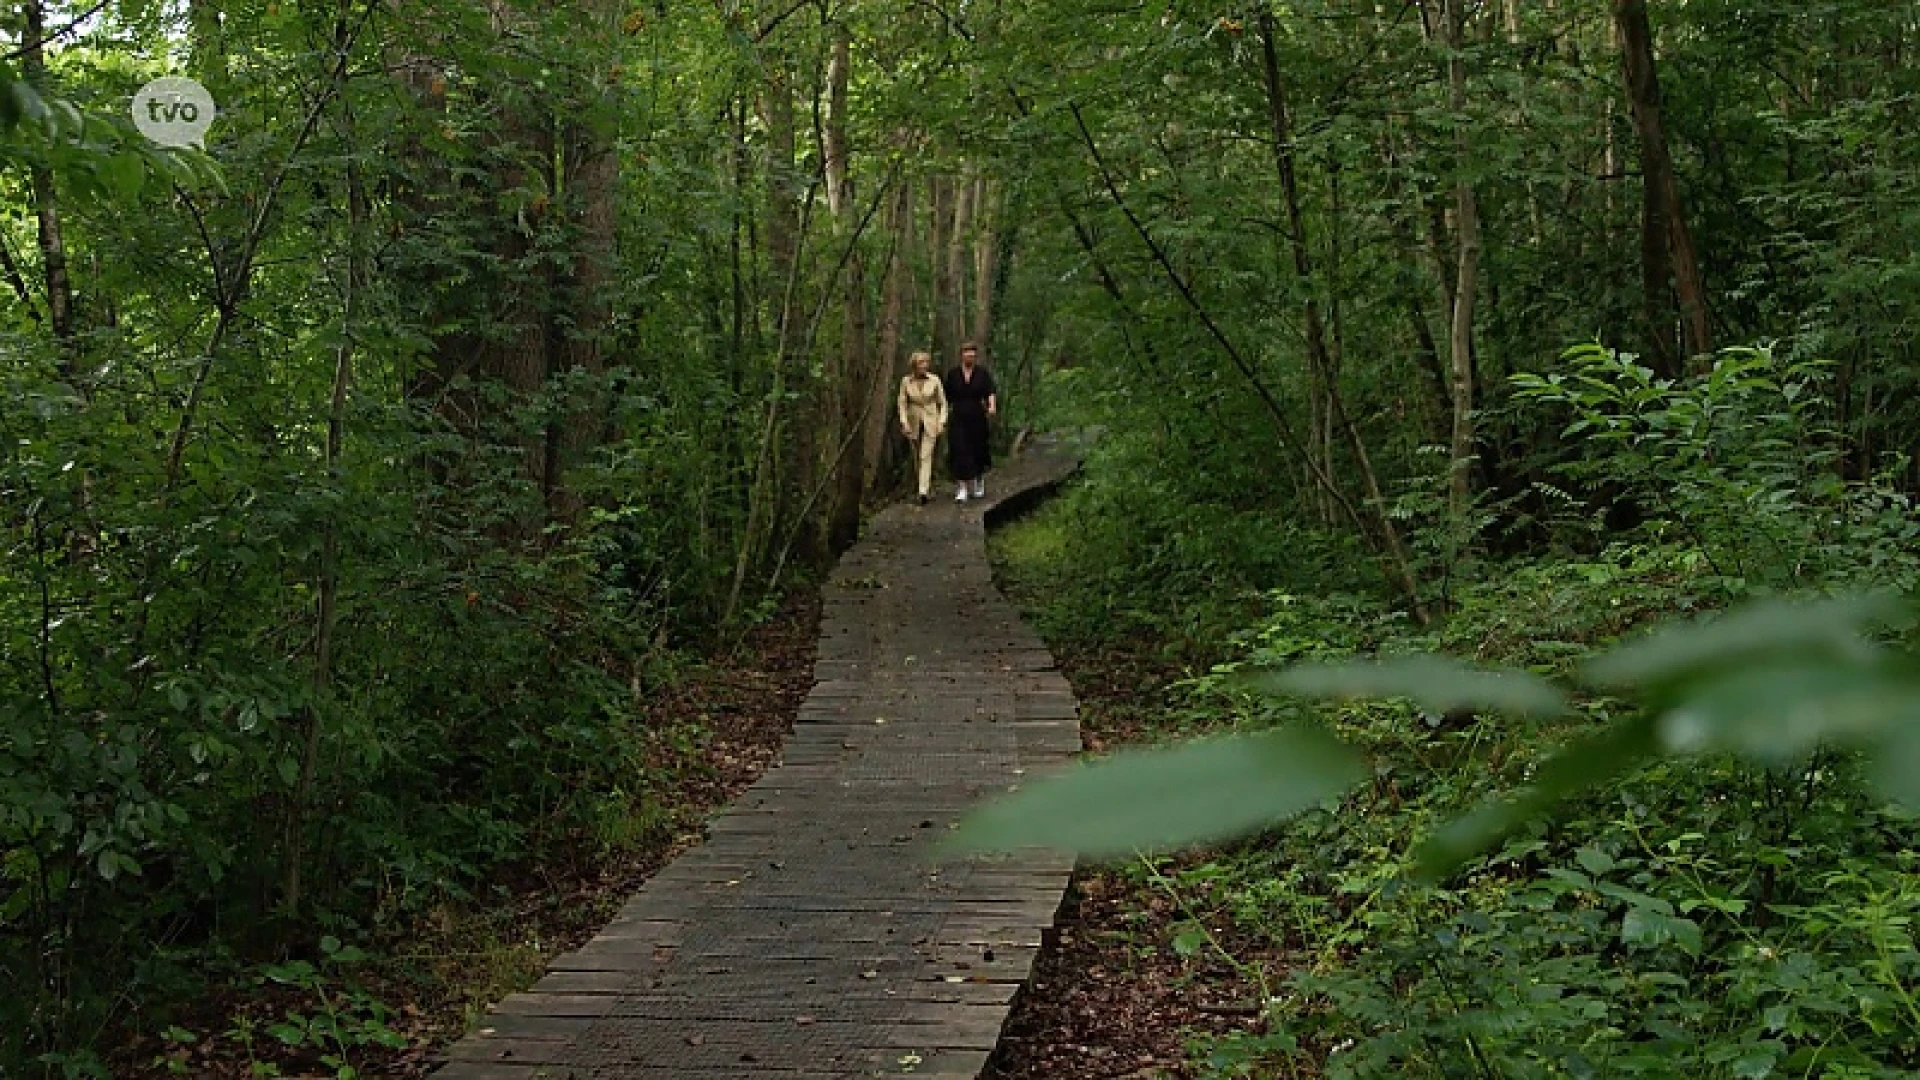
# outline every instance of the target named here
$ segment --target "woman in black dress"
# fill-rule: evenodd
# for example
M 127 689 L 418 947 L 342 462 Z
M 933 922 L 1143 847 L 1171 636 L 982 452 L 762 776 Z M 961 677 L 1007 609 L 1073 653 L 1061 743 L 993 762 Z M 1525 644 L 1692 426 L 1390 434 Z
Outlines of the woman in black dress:
M 996 414 L 996 392 L 991 374 L 977 364 L 978 349 L 971 341 L 961 346 L 959 365 L 949 371 L 944 378 L 944 387 L 949 407 L 949 470 L 959 484 L 955 501 L 964 502 L 970 497 L 985 498 L 984 474 L 990 464 L 988 419 Z

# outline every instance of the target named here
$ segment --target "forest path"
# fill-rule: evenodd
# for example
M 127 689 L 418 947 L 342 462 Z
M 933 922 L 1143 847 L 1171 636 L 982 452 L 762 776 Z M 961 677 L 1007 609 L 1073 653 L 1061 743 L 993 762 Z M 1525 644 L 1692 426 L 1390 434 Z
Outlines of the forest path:
M 990 475 L 987 501 L 894 506 L 876 516 L 825 587 L 814 683 L 780 763 L 710 823 L 708 840 L 660 871 L 589 945 L 556 959 L 532 990 L 504 999 L 477 1030 L 454 1046 L 438 1080 L 549 1080 L 875 1077 L 974 1078 L 982 1071 L 1058 909 L 1073 866 L 1065 855 L 932 862 L 930 847 L 967 808 L 1032 771 L 1061 762 L 1081 749 L 1076 702 L 1047 649 L 993 586 L 984 546 L 987 521 L 1032 501 L 1073 469 L 1072 456 L 1044 442 Z

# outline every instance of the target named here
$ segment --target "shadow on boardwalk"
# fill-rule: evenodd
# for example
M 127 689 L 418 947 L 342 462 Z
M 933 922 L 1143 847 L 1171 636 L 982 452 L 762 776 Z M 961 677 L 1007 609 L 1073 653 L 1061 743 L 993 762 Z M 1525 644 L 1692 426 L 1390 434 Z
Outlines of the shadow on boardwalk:
M 974 802 L 1068 758 L 1081 747 L 1075 702 L 1045 647 L 993 588 L 984 549 L 985 522 L 1016 512 L 1072 470 L 1070 454 L 1043 443 L 992 475 L 988 502 L 888 508 L 843 558 L 825 590 L 815 678 L 781 762 L 712 822 L 708 840 L 659 872 L 588 946 L 556 959 L 536 987 L 501 1002 L 478 1030 L 455 1045 L 437 1080 L 584 1080 L 588 1078 L 869 1077 L 973 1078 L 983 1069 L 1062 899 L 1073 866 L 1065 855 L 932 863 L 928 849 Z

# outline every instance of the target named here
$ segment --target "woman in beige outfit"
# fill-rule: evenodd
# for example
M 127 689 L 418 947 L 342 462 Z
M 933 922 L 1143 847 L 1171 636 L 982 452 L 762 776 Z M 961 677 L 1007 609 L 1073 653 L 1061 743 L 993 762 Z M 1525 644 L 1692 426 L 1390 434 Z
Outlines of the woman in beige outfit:
M 942 379 L 930 375 L 931 354 L 917 350 L 911 357 L 912 372 L 903 378 L 898 392 L 897 405 L 902 434 L 915 445 L 917 457 L 918 499 L 923 505 L 929 500 L 935 444 L 946 427 L 949 409 Z

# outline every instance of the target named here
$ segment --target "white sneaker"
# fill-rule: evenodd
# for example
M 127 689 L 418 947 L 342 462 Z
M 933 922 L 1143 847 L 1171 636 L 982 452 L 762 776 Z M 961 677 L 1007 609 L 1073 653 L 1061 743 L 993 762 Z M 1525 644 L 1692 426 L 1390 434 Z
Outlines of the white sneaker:
M 955 501 L 965 503 L 968 499 L 969 495 L 967 486 L 963 483 L 958 488 L 955 498 Z
M 984 481 L 976 481 L 973 486 L 972 493 L 972 497 L 976 499 L 983 499 L 985 495 Z

